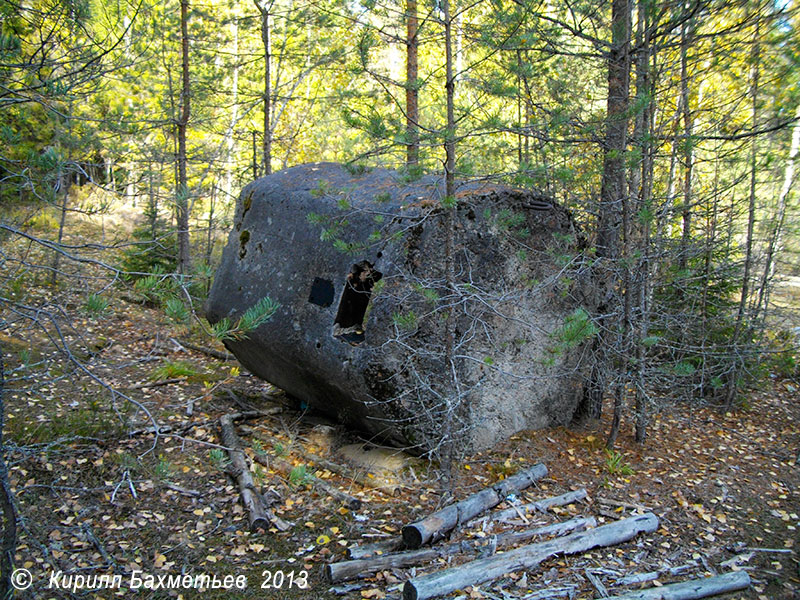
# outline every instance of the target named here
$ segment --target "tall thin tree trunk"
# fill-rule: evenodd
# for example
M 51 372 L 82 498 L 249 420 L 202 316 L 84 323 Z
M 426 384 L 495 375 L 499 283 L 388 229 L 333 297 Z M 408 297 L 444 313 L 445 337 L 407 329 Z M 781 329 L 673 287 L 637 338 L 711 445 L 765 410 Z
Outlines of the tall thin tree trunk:
M 692 193 L 693 155 L 693 144 L 692 140 L 693 124 L 690 103 L 688 65 L 688 51 L 693 33 L 692 18 L 681 25 L 681 110 L 684 128 L 683 135 L 683 177 L 682 232 L 679 260 L 680 270 L 686 270 L 688 265 L 689 246 L 691 241 L 692 217 Z
M 606 445 L 609 450 L 613 449 L 619 432 L 629 378 L 630 350 L 630 334 L 632 327 L 632 299 L 633 289 L 629 264 L 631 235 L 630 202 L 629 197 L 626 193 L 622 203 L 623 233 L 623 240 L 622 255 L 619 263 L 622 273 L 623 313 L 618 329 L 616 348 L 619 355 L 613 418 Z
M 271 57 L 270 34 L 270 11 L 272 7 L 272 2 L 265 2 L 261 4 L 256 0 L 254 1 L 261 15 L 261 37 L 264 50 L 264 66 L 263 117 L 262 167 L 264 175 L 269 175 L 271 172 L 272 144 L 271 101 L 272 97 L 271 80 Z
M 706 327 L 709 306 L 708 295 L 711 280 L 713 251 L 716 240 L 717 219 L 719 202 L 720 172 L 720 164 L 721 160 L 718 155 L 715 159 L 714 169 L 713 192 L 711 198 L 711 206 L 707 206 L 706 211 L 706 229 L 704 255 L 703 280 L 703 290 L 701 302 L 701 313 L 703 321 L 702 331 L 707 331 Z
M 407 0 L 407 11 L 406 15 L 407 27 L 407 36 L 406 40 L 407 50 L 406 89 L 406 103 L 407 167 L 417 166 L 419 159 L 419 125 L 418 88 L 418 27 L 417 0 Z
M 519 130 L 517 137 L 517 152 L 518 168 L 521 172 L 523 165 L 523 144 L 522 121 L 522 113 L 523 93 L 522 78 L 521 74 L 522 66 L 521 49 L 516 49 L 517 65 L 517 75 L 516 80 L 517 99 L 517 122 Z
M 228 199 L 233 196 L 234 163 L 236 155 L 236 142 L 233 134 L 238 123 L 239 117 L 238 89 L 239 73 L 239 22 L 238 18 L 234 18 L 231 23 L 233 38 L 233 52 L 234 60 L 231 87 L 231 110 L 230 123 L 226 135 L 226 158 L 224 188 L 224 198 Z
M 191 270 L 189 226 L 189 199 L 187 169 L 187 154 L 186 143 L 187 129 L 191 111 L 190 99 L 191 93 L 189 70 L 189 53 L 188 20 L 189 0 L 181 0 L 181 40 L 182 72 L 181 111 L 178 121 L 178 182 L 176 196 L 178 247 L 178 272 L 188 274 Z
M 750 281 L 753 262 L 753 239 L 755 219 L 756 190 L 757 180 L 757 145 L 758 139 L 755 135 L 751 141 L 750 164 L 750 178 L 747 229 L 745 243 L 745 258 L 741 289 L 741 294 L 734 331 L 731 340 L 731 348 L 733 365 L 728 377 L 727 388 L 726 406 L 730 407 L 735 399 L 739 384 L 739 379 L 744 366 L 744 358 L 738 346 L 740 338 L 744 330 L 749 325 L 745 324 L 747 304 L 750 293 Z M 760 65 L 760 15 L 757 15 L 752 54 L 751 85 L 751 94 L 752 126 L 754 130 L 757 126 L 758 116 L 758 100 Z
M 652 219 L 650 215 L 653 202 L 653 180 L 655 147 L 651 136 L 654 129 L 656 80 L 656 54 L 651 43 L 651 20 L 648 8 L 649 4 L 642 2 L 644 23 L 644 43 L 642 63 L 637 65 L 642 71 L 642 90 L 651 97 L 644 107 L 642 139 L 642 170 L 639 203 L 639 214 L 644 215 L 640 243 L 640 259 L 638 267 L 638 317 L 636 333 L 636 374 L 635 405 L 636 416 L 635 429 L 635 440 L 642 444 L 646 439 L 649 414 L 646 386 L 647 347 L 645 341 L 649 334 L 649 324 L 652 289 L 650 276 L 651 234 Z M 637 95 L 639 90 L 637 76 Z M 652 77 L 650 70 L 652 60 Z
M 627 140 L 630 70 L 630 6 L 628 0 L 612 0 L 612 43 L 608 55 L 608 91 L 603 170 L 600 203 L 595 247 L 597 258 L 594 272 L 596 295 L 596 312 L 601 316 L 598 320 L 599 332 L 595 342 L 595 358 L 591 375 L 578 411 L 580 416 L 599 418 L 602 410 L 602 404 L 614 363 L 616 328 L 619 322 L 619 297 L 617 288 L 623 206 L 628 191 L 625 164 L 625 152 Z
M 148 163 L 148 213 L 150 233 L 150 239 L 155 240 L 157 236 L 158 214 L 158 197 L 155 190 L 154 181 L 154 177 L 152 167 L 152 163 Z
M 217 190 L 216 184 L 212 184 L 212 188 L 210 198 L 210 203 L 208 217 L 205 264 L 210 267 L 213 246 L 214 213 Z
M 66 219 L 68 210 L 69 196 L 72 180 L 70 171 L 72 159 L 72 101 L 70 100 L 66 121 L 67 125 L 67 167 L 65 171 L 63 166 L 59 168 L 59 174 L 58 179 L 63 189 L 63 194 L 61 206 L 57 243 L 60 248 L 63 241 Z M 55 286 L 57 284 L 61 253 L 55 252 L 51 274 L 51 285 Z
M 258 167 L 257 144 L 257 133 L 256 130 L 252 131 L 252 164 L 253 178 L 254 180 L 258 178 Z
M 635 277 L 628 276 L 631 281 L 631 289 L 626 291 L 626 311 L 630 320 L 626 356 L 635 355 L 635 439 L 640 443 L 645 441 L 648 417 L 645 378 L 646 346 L 644 341 L 648 331 L 648 304 L 650 225 L 650 213 L 652 184 L 653 150 L 651 136 L 653 121 L 653 98 L 647 99 L 648 94 L 653 95 L 654 87 L 650 74 L 651 44 L 649 5 L 647 1 L 638 0 L 637 5 L 637 26 L 636 43 L 638 50 L 635 67 L 636 75 L 636 99 L 641 112 L 636 115 L 634 131 L 634 141 L 639 147 L 641 159 L 631 178 L 632 184 L 631 197 L 637 199 L 636 213 L 640 215 L 641 232 L 638 238 L 639 259 L 636 266 Z M 631 234 L 631 239 L 625 243 L 628 253 L 636 237 Z M 631 231 L 633 227 L 626 227 L 626 231 Z
M 445 277 L 448 296 L 456 293 L 455 282 L 454 233 L 457 205 L 455 186 L 455 156 L 456 128 L 454 102 L 455 92 L 452 24 L 450 0 L 442 0 L 442 7 L 445 30 L 446 78 L 446 124 L 444 145 L 445 151 L 445 197 L 444 208 L 446 216 L 445 259 Z M 457 386 L 455 358 L 455 308 L 450 308 L 447 313 L 445 340 L 445 363 L 450 374 L 445 395 L 447 405 L 443 433 L 445 441 L 443 464 L 448 485 L 452 484 L 452 470 L 456 449 L 453 437 L 457 406 Z

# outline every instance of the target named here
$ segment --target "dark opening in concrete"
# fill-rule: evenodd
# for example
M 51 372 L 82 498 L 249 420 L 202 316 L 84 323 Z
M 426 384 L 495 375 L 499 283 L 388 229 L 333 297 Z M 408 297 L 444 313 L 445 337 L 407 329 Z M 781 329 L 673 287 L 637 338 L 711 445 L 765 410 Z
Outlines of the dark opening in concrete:
M 333 334 L 337 339 L 355 345 L 362 343 L 365 338 L 363 323 L 371 295 L 372 288 L 382 277 L 382 273 L 374 269 L 372 264 L 365 260 L 353 265 L 347 277 L 334 323 Z
M 334 287 L 331 281 L 317 277 L 314 278 L 311 289 L 308 301 L 313 304 L 323 307 L 328 307 L 333 303 L 334 293 Z

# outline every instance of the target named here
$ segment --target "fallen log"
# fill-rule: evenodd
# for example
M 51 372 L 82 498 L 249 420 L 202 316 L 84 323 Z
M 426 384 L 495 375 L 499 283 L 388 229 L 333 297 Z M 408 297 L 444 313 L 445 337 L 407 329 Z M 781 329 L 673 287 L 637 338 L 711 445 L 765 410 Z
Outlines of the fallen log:
M 532 467 L 500 481 L 493 485 L 461 501 L 451 505 L 431 514 L 420 521 L 406 526 L 402 529 L 402 537 L 407 548 L 416 549 L 429 542 L 435 542 L 444 537 L 448 532 L 465 523 L 482 513 L 500 504 L 509 494 L 521 491 L 547 475 L 547 469 L 544 464 L 538 463 Z
M 575 598 L 577 587 L 573 585 L 567 585 L 569 586 L 554 587 L 548 588 L 531 593 L 524 596 L 524 600 L 550 600 L 553 598 L 562 597 Z
M 607 598 L 606 600 L 694 600 L 744 589 L 750 586 L 750 577 L 746 571 L 735 571 L 721 575 L 645 589 Z
M 531 539 L 532 537 L 549 535 L 558 536 L 562 536 L 570 532 L 581 531 L 596 527 L 597 523 L 594 517 L 577 517 L 567 521 L 553 524 L 534 529 L 517 532 L 509 532 L 498 535 L 498 541 L 502 536 L 503 545 L 514 545 Z
M 251 532 L 260 529 L 267 531 L 272 525 L 282 532 L 291 528 L 291 524 L 278 517 L 271 511 L 265 507 L 254 483 L 245 454 L 241 448 L 233 423 L 237 415 L 224 415 L 220 419 L 221 440 L 228 450 L 232 470 L 231 475 L 239 486 L 241 500 L 248 511 Z
M 643 573 L 637 573 L 623 576 L 616 579 L 615 585 L 619 586 L 623 586 L 643 583 L 657 579 L 663 575 L 669 575 L 673 576 L 678 575 L 686 571 L 697 567 L 697 562 L 693 562 L 675 567 L 667 567 L 654 571 Z
M 402 538 L 393 538 L 388 540 L 384 540 L 368 544 L 358 545 L 349 547 L 346 552 L 348 559 L 353 560 L 365 558 L 375 555 L 387 554 L 393 552 L 404 549 Z
M 525 531 L 503 533 L 488 539 L 472 540 L 449 544 L 443 547 L 422 549 L 392 554 L 383 554 L 361 559 L 351 560 L 325 565 L 325 573 L 331 583 L 355 578 L 361 575 L 392 568 L 414 566 L 440 557 L 458 553 L 480 551 L 494 543 L 498 546 L 508 546 L 538 536 L 584 529 L 597 523 L 593 518 L 577 518 L 566 522 Z
M 494 514 L 490 514 L 471 521 L 468 525 L 479 522 L 490 521 L 505 521 L 514 517 L 537 511 L 545 512 L 550 508 L 554 506 L 562 506 L 585 499 L 587 496 L 587 492 L 584 488 L 557 496 L 548 498 L 521 505 L 517 505 Z
M 501 534 L 508 545 L 512 545 L 526 541 L 536 536 L 552 535 L 561 536 L 569 532 L 582 530 L 596 527 L 597 523 L 594 517 L 577 517 L 567 521 L 553 524 L 519 532 L 509 532 Z M 405 548 L 402 538 L 394 538 L 368 544 L 352 546 L 347 549 L 347 557 L 351 560 L 367 558 L 374 555 L 380 555 L 402 550 Z
M 548 558 L 561 554 L 574 554 L 584 552 L 600 546 L 609 546 L 628 541 L 641 532 L 654 532 L 658 526 L 658 519 L 652 512 L 618 521 L 584 532 L 577 533 L 564 537 L 525 546 L 497 555 L 469 562 L 459 566 L 408 580 L 403 587 L 403 600 L 424 600 L 449 593 L 465 587 L 496 579 L 508 573 L 522 569 L 532 569 Z

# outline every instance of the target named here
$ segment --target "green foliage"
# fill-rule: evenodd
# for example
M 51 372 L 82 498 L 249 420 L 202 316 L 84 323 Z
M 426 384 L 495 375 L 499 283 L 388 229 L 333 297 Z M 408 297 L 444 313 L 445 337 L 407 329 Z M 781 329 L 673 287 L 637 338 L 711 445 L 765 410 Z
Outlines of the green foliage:
M 168 478 L 171 473 L 174 469 L 174 465 L 163 455 L 159 455 L 158 459 L 153 469 L 153 475 L 155 479 L 160 480 L 164 480 Z
M 418 293 L 423 296 L 426 301 L 431 304 L 435 304 L 439 301 L 440 297 L 438 291 L 432 288 L 426 287 L 416 283 L 412 283 L 412 288 Z
M 494 220 L 495 224 L 499 231 L 506 233 L 518 238 L 523 238 L 528 237 L 530 233 L 526 226 L 526 218 L 525 213 L 513 211 L 509 209 L 502 209 L 496 213 Z
M 355 242 L 347 242 L 338 238 L 332 241 L 335 249 L 341 253 L 352 256 L 358 255 L 364 252 L 366 248 L 365 243 Z
M 330 182 L 323 180 L 319 180 L 316 187 L 311 190 L 311 195 L 316 198 L 322 197 L 331 193 L 332 189 Z
M 412 183 L 419 180 L 424 176 L 425 172 L 424 168 L 420 163 L 410 165 L 406 164 L 400 170 L 400 181 L 403 183 Z
M 144 215 L 150 219 L 149 223 L 135 228 L 132 233 L 133 243 L 124 249 L 120 268 L 129 279 L 137 280 L 153 273 L 157 274 L 174 272 L 177 266 L 176 258 L 178 253 L 177 236 L 172 232 L 168 232 L 167 224 L 155 215 L 151 217 Z
M 108 309 L 109 303 L 108 299 L 96 293 L 92 293 L 87 298 L 84 305 L 84 309 L 87 314 L 94 317 L 101 315 Z
M 307 471 L 307 468 L 305 464 L 295 466 L 290 472 L 288 478 L 290 485 L 295 487 L 305 485 L 309 483 L 313 479 L 313 475 Z
M 557 355 L 577 347 L 595 336 L 599 331 L 588 312 L 584 308 L 579 307 L 566 317 L 563 325 L 551 335 L 551 339 L 556 342 L 556 346 L 550 350 Z
M 23 418 L 9 415 L 5 432 L 9 438 L 21 445 L 38 444 L 49 444 L 61 439 L 73 439 L 81 437 L 100 439 L 114 439 L 122 433 L 122 426 L 108 410 L 97 400 L 82 399 L 80 406 L 73 410 L 69 410 L 62 414 L 41 415 L 47 419 L 32 422 Z
M 345 169 L 351 176 L 356 177 L 369 173 L 371 171 L 371 167 L 360 163 L 346 163 L 343 165 Z
M 240 319 L 238 325 L 238 329 L 244 332 L 249 332 L 255 329 L 270 319 L 278 309 L 280 305 L 268 297 L 264 297 L 251 307 L 247 309 Z
M 177 323 L 187 323 L 191 316 L 191 312 L 184 302 L 184 301 L 177 297 L 174 296 L 166 298 L 164 309 L 166 315 L 171 319 Z
M 159 366 L 152 371 L 149 378 L 154 381 L 159 381 L 182 378 L 191 378 L 202 374 L 202 371 L 198 370 L 194 365 L 185 361 L 172 361 L 166 360 Z
M 226 452 L 221 449 L 214 448 L 209 451 L 209 460 L 213 467 L 221 471 L 225 471 L 229 464 L 229 459 Z
M 633 475 L 634 471 L 628 463 L 624 462 L 624 458 L 620 451 L 605 449 L 605 463 L 606 469 L 611 476 L 618 475 L 625 477 Z
M 249 333 L 268 321 L 275 313 L 280 308 L 280 304 L 268 297 L 264 297 L 255 304 L 246 310 L 238 320 L 234 323 L 228 318 L 224 318 L 211 326 L 211 335 L 219 341 L 223 341 L 227 339 L 238 340 L 246 339 Z
M 172 277 L 165 274 L 157 267 L 156 270 L 151 274 L 138 279 L 134 282 L 134 290 L 148 301 L 157 305 L 161 305 L 166 303 L 168 299 L 174 298 L 178 291 L 178 286 L 176 280 Z
M 685 361 L 681 361 L 671 367 L 671 372 L 679 377 L 690 376 L 694 374 L 696 370 L 695 366 L 691 362 Z
M 408 331 L 416 329 L 418 321 L 418 317 L 413 310 L 403 313 L 396 312 L 391 316 L 394 323 L 399 329 Z

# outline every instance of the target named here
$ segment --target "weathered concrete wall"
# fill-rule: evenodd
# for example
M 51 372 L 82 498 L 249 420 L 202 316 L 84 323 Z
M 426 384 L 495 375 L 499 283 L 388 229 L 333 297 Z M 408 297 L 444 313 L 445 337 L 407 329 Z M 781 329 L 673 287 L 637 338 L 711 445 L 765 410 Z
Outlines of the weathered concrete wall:
M 474 449 L 486 448 L 517 431 L 570 421 L 580 396 L 582 380 L 579 358 L 583 347 L 560 343 L 559 336 L 567 318 L 583 301 L 573 268 L 577 256 L 574 225 L 568 213 L 531 193 L 496 185 L 472 183 L 459 186 L 455 234 L 456 290 L 445 286 L 443 187 L 441 178 L 431 177 L 405 184 L 398 173 L 380 169 L 354 176 L 337 164 L 321 163 L 294 167 L 253 182 L 241 192 L 230 237 L 208 301 L 207 314 L 210 321 L 237 316 L 267 294 L 282 306 L 274 317 L 244 340 L 226 344 L 248 370 L 347 424 L 398 444 L 430 448 L 440 435 L 445 405 L 455 406 L 454 434 Z M 445 324 L 451 310 L 456 321 L 455 358 L 450 365 L 445 359 Z

